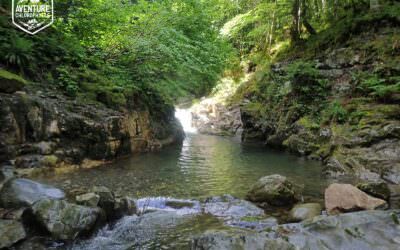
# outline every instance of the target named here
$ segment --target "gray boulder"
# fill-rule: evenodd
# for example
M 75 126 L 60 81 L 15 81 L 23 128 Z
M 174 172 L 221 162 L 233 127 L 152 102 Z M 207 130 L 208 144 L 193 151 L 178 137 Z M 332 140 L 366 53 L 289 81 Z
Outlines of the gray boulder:
M 54 200 L 47 199 L 36 202 L 32 208 L 33 214 L 36 220 L 50 232 L 55 239 L 66 240 L 74 239 L 79 235 L 90 232 L 94 227 L 101 213 L 100 208 L 91 208 L 73 204 L 67 202 L 62 200 Z
M 294 204 L 298 199 L 299 192 L 298 188 L 285 177 L 280 175 L 269 175 L 261 178 L 256 182 L 248 193 L 246 197 L 249 200 L 255 202 L 265 202 L 270 205 L 277 206 L 284 206 Z
M 199 237 L 194 238 L 191 243 L 191 250 L 233 250 L 231 249 L 239 250 L 266 250 L 264 249 L 273 250 L 294 250 L 295 247 L 289 243 L 281 239 L 268 239 L 264 234 L 260 233 L 238 233 L 216 232 L 209 232 Z
M 398 219 L 400 214 L 400 210 L 392 211 L 377 211 L 366 211 L 343 214 L 335 216 L 320 216 L 316 217 L 310 221 L 308 220 L 298 224 L 289 224 L 276 228 L 277 233 L 269 235 L 273 237 L 285 238 L 299 249 L 308 249 L 312 250 L 327 249 L 361 249 L 365 250 L 388 249 L 398 249 L 400 242 L 399 227 L 399 223 Z
M 11 220 L 1 220 L 0 218 L 0 249 L 11 247 L 12 245 L 25 238 L 26 237 L 26 233 L 22 224 L 19 222 Z
M 318 203 L 307 203 L 305 204 L 299 204 L 293 207 L 290 212 L 289 217 L 290 221 L 296 222 L 314 218 L 315 217 L 321 215 L 322 210 L 322 206 Z
M 204 207 L 204 212 L 212 215 L 217 217 L 237 219 L 250 216 L 264 216 L 264 211 L 253 204 L 247 201 L 238 199 L 232 196 L 228 195 L 224 195 L 222 196 L 211 197 L 205 200 Z
M 0 193 L 0 206 L 7 208 L 18 208 L 32 205 L 36 202 L 43 199 L 62 199 L 66 197 L 63 191 L 54 187 L 26 179 L 19 178 L 7 182 L 3 187 Z

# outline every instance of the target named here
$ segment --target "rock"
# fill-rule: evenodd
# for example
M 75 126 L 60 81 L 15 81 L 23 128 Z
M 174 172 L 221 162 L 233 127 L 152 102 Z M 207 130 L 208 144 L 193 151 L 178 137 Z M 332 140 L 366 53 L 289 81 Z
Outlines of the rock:
M 322 206 L 318 203 L 308 203 L 304 204 L 298 204 L 290 210 L 289 219 L 294 222 L 296 222 L 314 218 L 315 217 L 320 215 L 322 211 Z
M 17 91 L 22 90 L 26 83 L 26 80 L 25 80 L 21 77 L 8 71 L 1 69 L 0 70 L 0 92 L 7 93 L 13 93 Z
M 66 197 L 63 191 L 54 187 L 36 182 L 27 179 L 19 178 L 10 181 L 6 183 L 0 193 L 0 205 L 6 208 L 18 208 L 26 206 L 31 206 L 36 202 L 42 199 L 62 199 Z
M 48 230 L 55 239 L 66 240 L 71 240 L 82 234 L 90 232 L 94 227 L 101 213 L 99 208 L 91 208 L 73 204 L 67 202 L 62 200 L 56 200 L 44 199 L 34 204 L 32 211 L 35 218 L 38 222 Z
M 388 201 L 390 200 L 390 190 L 387 183 L 383 182 L 378 182 L 380 183 L 361 183 L 357 184 L 357 188 L 370 195 L 374 197 L 382 199 Z
M 265 219 L 258 217 L 253 217 L 249 216 L 251 217 L 246 217 L 229 221 L 227 221 L 226 225 L 233 227 L 246 229 L 253 230 L 260 232 L 262 231 L 271 229 L 273 227 L 278 225 L 278 221 L 276 218 L 270 217 Z
M 239 219 L 248 216 L 264 216 L 264 211 L 253 204 L 247 201 L 238 199 L 228 195 L 221 196 L 211 197 L 207 199 L 204 204 L 204 212 L 211 214 L 215 216 L 220 217 L 227 219 Z
M 128 197 L 123 197 L 125 198 L 116 199 L 114 210 L 112 217 L 112 219 L 118 219 L 123 217 L 124 216 L 128 216 L 136 214 L 137 211 L 136 200 L 132 198 Z
M 107 187 L 101 186 L 96 186 L 92 188 L 91 192 L 95 193 L 95 194 L 99 195 L 100 198 L 99 203 L 98 205 L 106 212 L 107 218 L 109 218 L 113 217 L 115 202 L 116 202 L 114 193 L 110 191 Z
M 262 250 L 266 249 L 271 250 L 294 250 L 295 248 L 293 245 L 281 239 L 268 239 L 264 234 L 258 233 L 240 233 L 216 232 L 207 232 L 199 237 L 194 238 L 191 242 L 191 250 L 229 250 L 233 249 L 238 250 Z
M 294 203 L 298 200 L 297 196 L 299 191 L 295 189 L 294 185 L 285 177 L 280 175 L 271 175 L 263 177 L 256 182 L 248 193 L 246 197 L 249 200 L 255 202 L 266 202 L 271 205 L 276 206 L 282 206 L 289 205 Z
M 15 169 L 11 166 L 1 166 L 0 169 L 0 190 L 1 190 L 5 183 L 11 179 L 15 177 L 15 172 L 14 174 Z
M 325 206 L 328 214 L 334 214 L 344 212 L 348 212 L 362 210 L 370 210 L 387 207 L 387 202 L 381 199 L 374 198 L 363 192 L 357 188 L 349 184 L 331 184 L 325 191 Z
M 81 205 L 92 207 L 97 207 L 98 204 L 100 200 L 100 196 L 94 193 L 87 193 L 85 194 L 84 194 L 76 196 L 76 202 Z
M 289 224 L 280 226 L 274 229 L 274 232 L 270 234 L 270 237 L 284 238 L 290 243 L 296 246 L 296 249 L 361 249 L 365 250 L 388 249 L 398 249 L 399 243 L 395 240 L 399 235 L 399 226 L 393 218 L 399 218 L 400 212 L 398 209 L 393 211 L 365 211 L 342 214 L 334 216 L 318 216 L 311 220 L 308 220 L 298 224 Z
M 25 238 L 26 237 L 26 233 L 22 223 L 16 221 L 10 220 L 1 220 L 0 218 L 0 249 L 11 247 L 12 245 Z
M 28 239 L 15 246 L 15 249 L 18 250 L 44 250 L 53 249 L 54 245 L 60 246 L 62 244 L 58 243 L 54 243 L 54 240 L 50 238 L 48 238 L 35 236 L 33 237 Z

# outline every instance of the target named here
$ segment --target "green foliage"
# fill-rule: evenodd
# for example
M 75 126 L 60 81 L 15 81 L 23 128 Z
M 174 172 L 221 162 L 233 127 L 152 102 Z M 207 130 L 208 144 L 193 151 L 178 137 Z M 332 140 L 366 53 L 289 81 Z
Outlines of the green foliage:
M 323 121 L 326 122 L 334 121 L 335 122 L 342 123 L 346 122 L 349 116 L 349 114 L 347 110 L 341 105 L 341 103 L 336 100 L 332 102 L 331 102 L 323 112 Z
M 287 80 L 290 81 L 292 93 L 297 100 L 301 103 L 304 104 L 315 102 L 319 102 L 324 101 L 326 95 L 328 90 L 327 80 L 322 77 L 319 72 L 312 63 L 302 61 L 298 61 L 291 64 L 287 67 Z
M 368 73 L 366 72 L 359 72 L 355 74 L 354 73 L 353 78 L 356 82 L 358 91 L 362 94 L 371 96 L 378 99 L 385 101 L 390 99 L 391 95 L 400 93 L 400 77 L 396 76 L 385 77 L 385 76 L 379 74 L 379 72 Z

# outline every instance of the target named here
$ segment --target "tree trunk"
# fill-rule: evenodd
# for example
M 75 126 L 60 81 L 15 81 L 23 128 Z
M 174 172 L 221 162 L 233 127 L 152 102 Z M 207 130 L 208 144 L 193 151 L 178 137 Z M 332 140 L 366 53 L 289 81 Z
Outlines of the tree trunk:
M 315 29 L 314 29 L 308 21 L 307 12 L 307 8 L 306 0 L 302 0 L 302 13 L 301 11 L 302 17 L 302 23 L 305 27 L 308 32 L 312 35 L 315 35 L 316 33 Z
M 294 0 L 292 8 L 292 21 L 291 34 L 291 38 L 293 42 L 298 42 L 300 39 L 300 28 L 299 30 L 300 22 L 300 0 Z

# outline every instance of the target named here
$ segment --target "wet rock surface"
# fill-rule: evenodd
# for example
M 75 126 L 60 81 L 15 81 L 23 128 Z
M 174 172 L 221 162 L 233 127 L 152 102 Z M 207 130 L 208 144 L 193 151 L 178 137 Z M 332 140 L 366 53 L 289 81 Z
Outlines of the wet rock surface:
M 364 249 L 368 250 L 379 249 L 397 249 L 400 237 L 399 226 L 398 218 L 400 213 L 397 209 L 393 211 L 366 211 L 344 214 L 333 216 L 318 216 L 311 220 L 300 223 L 287 224 L 276 226 L 266 233 L 252 233 L 236 231 L 237 232 L 211 232 L 194 238 L 191 245 L 192 249 L 239 249 L 243 250 L 264 249 L 346 249 Z
M 292 250 L 296 249 L 293 245 L 281 239 L 269 239 L 263 234 L 255 234 L 247 233 L 249 234 L 241 233 L 235 234 L 224 232 L 209 232 L 202 236 L 194 239 L 191 244 L 191 250 L 228 250 L 232 249 L 245 250 L 259 250 L 263 249 L 280 250 Z
M 54 239 L 67 240 L 75 239 L 78 236 L 92 231 L 100 215 L 100 209 L 86 207 L 69 203 L 65 201 L 44 199 L 34 204 L 32 208 L 32 212 L 36 220 L 49 231 Z
M 26 206 L 31 206 L 36 202 L 42 199 L 62 199 L 66 197 L 63 191 L 54 187 L 36 182 L 30 180 L 28 179 L 18 178 L 8 181 L 4 186 L 0 193 L 0 206 L 7 208 L 18 208 Z
M 24 228 L 21 222 L 16 221 L 12 220 L 4 220 L 0 219 L 0 249 L 11 247 L 14 244 L 23 239 L 27 236 Z
M 313 218 L 320 215 L 322 211 L 322 206 L 318 203 L 306 203 L 304 204 L 298 204 L 293 207 L 290 212 L 290 217 L 289 219 L 294 222 L 297 222 Z

